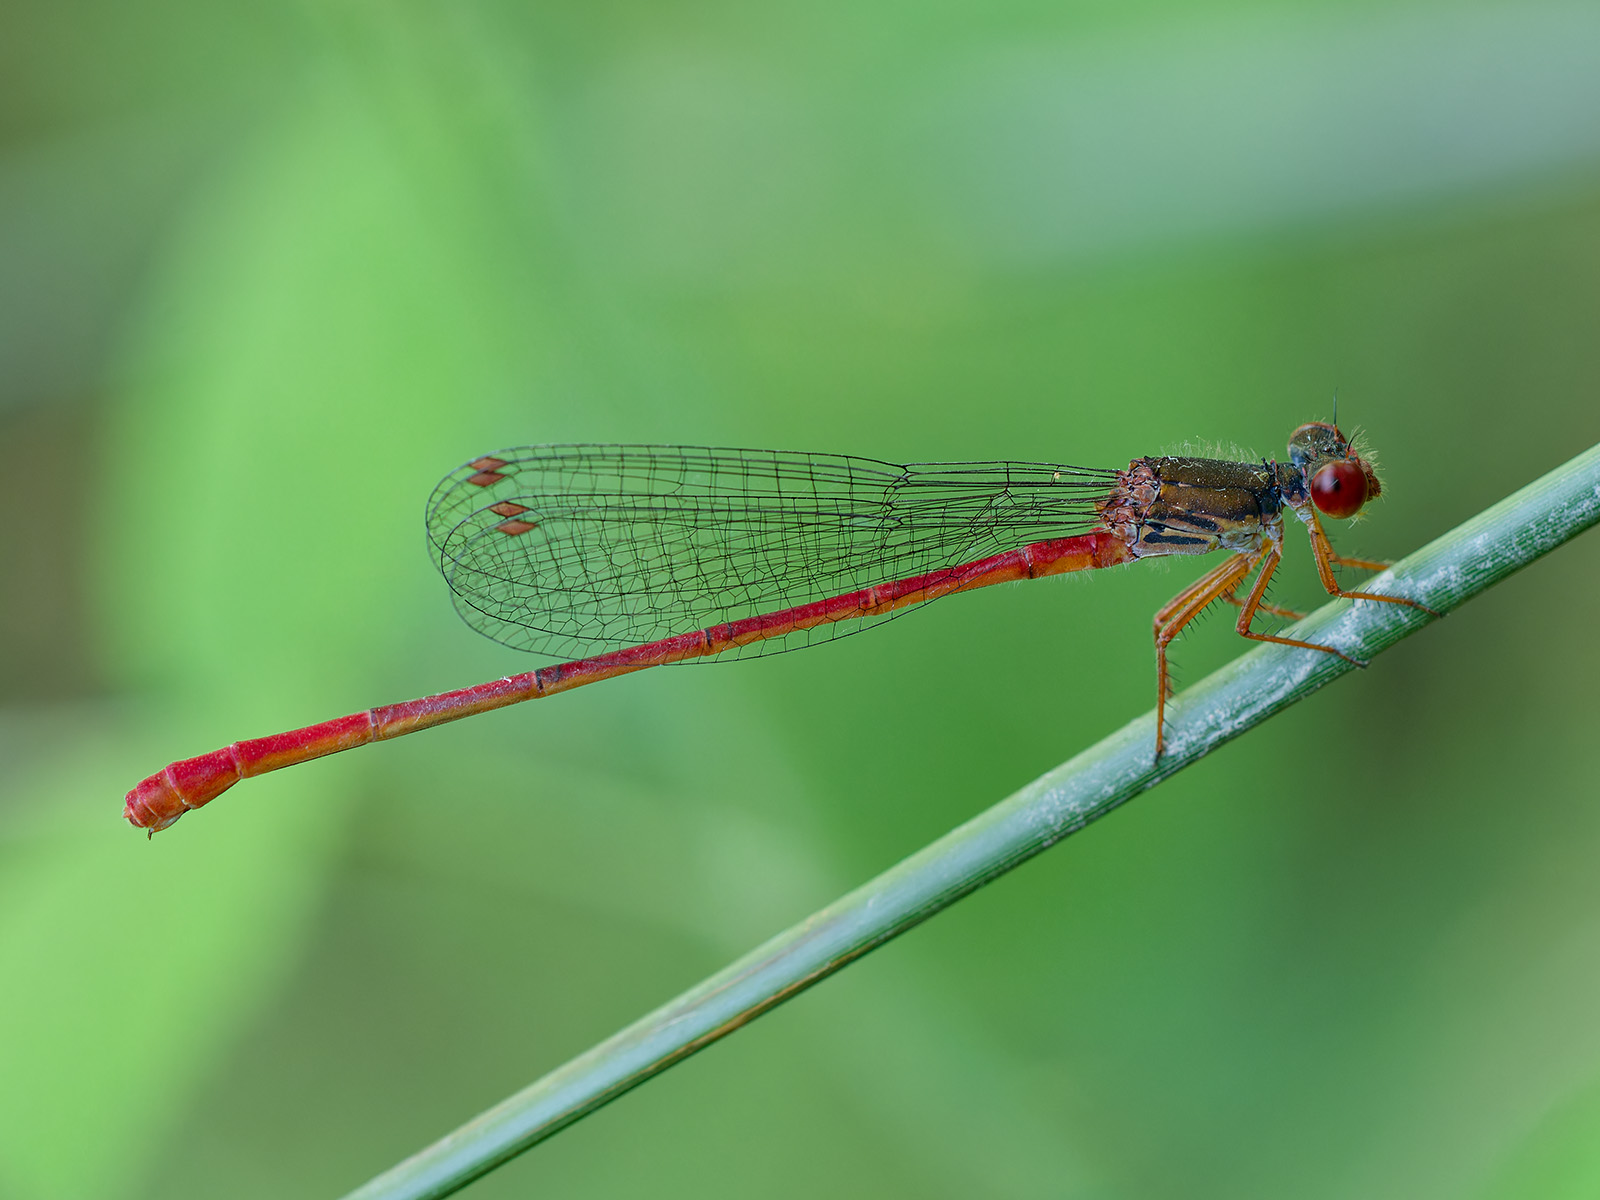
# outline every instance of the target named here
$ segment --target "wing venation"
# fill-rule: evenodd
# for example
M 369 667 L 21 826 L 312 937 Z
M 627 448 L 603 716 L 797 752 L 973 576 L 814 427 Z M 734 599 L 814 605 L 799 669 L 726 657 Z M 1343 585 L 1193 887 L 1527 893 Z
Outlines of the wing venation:
M 563 445 L 501 450 L 458 468 L 438 484 L 426 508 L 430 547 L 468 625 L 504 644 L 561 660 L 586 657 L 945 569 L 1046 539 L 1082 532 L 1096 525 L 1095 502 L 1114 486 L 1116 471 L 1027 463 L 894 464 L 836 455 L 694 447 Z M 733 654 L 765 653 L 855 631 L 901 611 L 839 622 L 744 646 Z

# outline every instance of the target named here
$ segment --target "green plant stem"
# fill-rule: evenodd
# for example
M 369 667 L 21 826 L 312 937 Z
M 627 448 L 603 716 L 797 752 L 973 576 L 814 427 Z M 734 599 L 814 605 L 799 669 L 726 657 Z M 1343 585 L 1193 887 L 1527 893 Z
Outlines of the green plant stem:
M 1333 655 L 1268 644 L 1258 647 L 1189 689 L 1169 706 L 1167 753 L 1153 764 L 1154 713 L 1143 716 L 803 922 L 350 1194 L 350 1200 L 444 1197 L 905 931 L 1353 668 Z M 1366 590 L 1411 597 L 1445 613 L 1600 521 L 1600 451 L 1598 445 L 1373 578 Z M 1369 659 L 1437 618 L 1401 605 L 1335 600 L 1298 624 L 1294 636 L 1338 648 L 1355 658 Z

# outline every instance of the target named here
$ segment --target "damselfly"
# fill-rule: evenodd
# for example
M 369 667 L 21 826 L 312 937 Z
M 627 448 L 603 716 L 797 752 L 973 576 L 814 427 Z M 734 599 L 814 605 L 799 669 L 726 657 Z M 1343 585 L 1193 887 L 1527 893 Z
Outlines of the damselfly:
M 1334 425 L 1317 421 L 1293 432 L 1288 463 L 1171 456 L 1134 459 L 1124 471 L 1031 463 L 893 464 L 839 455 L 685 447 L 562 444 L 503 451 L 476 459 L 444 478 L 427 504 L 428 544 L 467 624 L 503 644 L 567 661 L 478 686 L 375 709 L 173 763 L 128 792 L 124 815 L 136 826 L 159 831 L 245 777 L 647 667 L 792 648 L 875 625 L 915 605 L 974 588 L 1164 556 L 1229 551 L 1227 559 L 1177 594 L 1154 618 L 1158 689 L 1154 753 L 1159 763 L 1171 683 L 1166 652 L 1178 633 L 1216 600 L 1237 605 L 1240 636 L 1352 658 L 1332 646 L 1252 630 L 1258 611 L 1298 618 L 1264 599 L 1282 553 L 1286 509 L 1306 525 L 1320 581 L 1331 595 L 1426 608 L 1413 599 L 1343 589 L 1334 566 L 1378 570 L 1387 565 L 1335 553 L 1317 515 L 1348 519 L 1381 493 L 1377 474 Z

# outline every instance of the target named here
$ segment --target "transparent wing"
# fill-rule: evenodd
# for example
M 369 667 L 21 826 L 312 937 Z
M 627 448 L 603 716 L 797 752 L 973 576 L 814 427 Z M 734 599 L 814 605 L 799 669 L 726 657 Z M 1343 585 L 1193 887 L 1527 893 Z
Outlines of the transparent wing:
M 442 479 L 427 505 L 428 539 L 462 616 L 474 629 L 509 646 L 561 659 L 582 658 L 961 565 L 1037 541 L 1079 533 L 1096 525 L 1095 501 L 1111 491 L 1117 472 L 1042 464 L 992 463 L 898 465 L 838 455 L 693 447 L 598 445 L 539 446 L 504 450 L 469 463 Z M 751 644 L 734 653 L 761 654 L 847 633 L 894 616 L 894 612 L 822 626 Z

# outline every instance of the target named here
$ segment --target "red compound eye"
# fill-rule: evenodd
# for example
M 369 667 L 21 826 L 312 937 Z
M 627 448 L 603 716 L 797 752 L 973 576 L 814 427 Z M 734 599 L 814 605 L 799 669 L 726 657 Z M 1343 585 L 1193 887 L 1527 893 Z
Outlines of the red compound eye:
M 1339 461 L 1330 464 L 1320 469 L 1310 482 L 1311 499 L 1318 509 L 1334 519 L 1346 519 L 1354 516 L 1368 499 L 1367 479 L 1363 470 L 1355 462 Z

